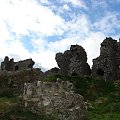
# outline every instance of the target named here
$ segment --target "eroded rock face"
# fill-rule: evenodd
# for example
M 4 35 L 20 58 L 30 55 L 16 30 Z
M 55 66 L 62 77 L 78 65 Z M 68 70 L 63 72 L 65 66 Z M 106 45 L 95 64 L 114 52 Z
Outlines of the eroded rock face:
M 32 68 L 34 69 L 29 69 L 21 71 L 17 70 L 19 71 L 0 71 L 0 95 L 5 95 L 3 94 L 7 92 L 9 94 L 13 96 L 16 95 L 14 96 L 18 95 L 22 95 L 21 94 L 23 90 L 24 83 L 26 82 L 26 83 L 30 82 L 34 82 L 39 80 L 43 80 L 44 76 L 44 73 L 40 70 L 42 69 L 36 68 Z
M 59 68 L 55 67 L 45 72 L 44 75 L 45 77 L 53 75 L 59 75 L 59 70 L 60 72 Z
M 92 74 L 94 76 L 100 76 L 106 80 L 115 80 L 120 79 L 120 42 L 117 42 L 117 40 L 115 40 L 109 37 L 110 38 L 106 38 L 101 44 L 100 52 L 100 56 L 95 59 L 93 59 Z
M 66 50 L 64 53 L 57 53 L 55 58 L 59 68 L 60 68 L 60 71 L 62 75 L 79 75 L 77 76 L 82 75 L 90 75 L 91 71 L 89 66 L 87 62 L 87 55 L 85 51 L 82 46 L 76 45 L 71 45 L 70 50 Z
M 33 68 L 33 66 L 35 63 L 32 59 L 28 59 L 16 62 L 15 63 L 13 58 L 9 60 L 9 58 L 7 55 L 4 59 L 4 60 L 1 64 L 1 70 L 11 71 L 24 70 L 31 68 Z
M 39 82 L 32 84 L 34 83 L 25 83 L 24 87 L 24 91 L 23 98 L 25 103 L 25 107 L 32 111 L 32 112 L 36 113 L 40 114 L 39 113 L 56 116 L 56 119 L 61 120 L 86 120 L 86 106 L 81 95 L 74 93 L 72 89 L 73 89 L 73 87 L 72 83 L 68 82 L 69 81 L 63 82 L 65 81 L 61 81 L 57 80 L 59 81 L 55 83 L 50 82 L 46 82 L 38 81 Z
M 71 56 L 72 58 L 71 51 L 69 50 L 67 50 L 63 53 L 57 53 L 55 58 L 59 68 L 60 68 L 60 73 L 63 75 L 68 75 L 69 67 Z
M 71 75 L 90 75 L 91 72 L 90 67 L 87 62 L 87 55 L 83 47 L 81 46 L 75 45 L 71 45 L 70 52 L 71 50 L 72 58 L 70 60 L 69 69 L 68 74 Z

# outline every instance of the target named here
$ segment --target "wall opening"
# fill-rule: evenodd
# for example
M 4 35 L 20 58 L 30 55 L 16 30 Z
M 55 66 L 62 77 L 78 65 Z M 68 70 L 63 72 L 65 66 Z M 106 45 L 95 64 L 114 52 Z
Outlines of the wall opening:
M 97 71 L 97 75 L 104 76 L 104 71 L 100 68 L 98 68 Z
M 117 68 L 120 69 L 120 65 L 117 65 Z
M 15 71 L 19 70 L 18 69 L 18 66 L 15 66 Z

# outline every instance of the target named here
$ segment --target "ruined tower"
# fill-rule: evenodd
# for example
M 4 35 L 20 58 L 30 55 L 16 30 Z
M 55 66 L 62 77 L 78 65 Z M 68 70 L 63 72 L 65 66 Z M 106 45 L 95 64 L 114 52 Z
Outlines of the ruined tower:
M 6 70 L 7 71 L 14 71 L 21 70 L 25 70 L 29 68 L 33 68 L 33 66 L 35 62 L 31 59 L 21 60 L 23 61 L 14 62 L 14 59 L 13 58 L 9 60 L 9 58 L 7 55 L 4 59 L 4 60 L 1 64 L 1 69 L 2 71 Z
M 115 40 L 110 37 L 108 39 L 107 36 L 105 40 L 104 38 L 104 40 L 101 44 L 100 52 L 100 56 L 95 59 L 93 59 L 92 74 L 94 76 L 100 76 L 104 78 L 106 80 L 115 80 L 120 79 L 120 42 L 117 42 L 117 40 Z
M 90 71 L 90 67 L 87 62 L 87 55 L 83 47 L 78 45 L 71 45 L 70 50 L 67 50 L 63 53 L 57 53 L 55 58 L 58 65 L 60 69 L 60 73 L 63 75 L 73 75 L 71 76 L 75 75 L 79 76 L 84 75 L 90 75 L 91 69 Z

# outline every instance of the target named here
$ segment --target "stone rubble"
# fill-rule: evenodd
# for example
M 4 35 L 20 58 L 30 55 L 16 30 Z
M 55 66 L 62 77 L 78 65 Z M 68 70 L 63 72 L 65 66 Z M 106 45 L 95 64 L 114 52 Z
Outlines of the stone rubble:
M 82 96 L 78 94 L 74 93 L 73 88 L 73 84 L 67 81 L 62 81 L 58 80 L 58 81 L 54 83 L 52 82 L 45 82 L 39 81 L 36 83 L 25 83 L 24 87 L 23 100 L 24 98 L 25 107 L 32 111 L 33 112 L 39 114 L 43 114 L 52 115 L 56 117 L 56 119 L 61 120 L 86 120 L 86 113 L 87 115 L 86 105 L 84 101 Z

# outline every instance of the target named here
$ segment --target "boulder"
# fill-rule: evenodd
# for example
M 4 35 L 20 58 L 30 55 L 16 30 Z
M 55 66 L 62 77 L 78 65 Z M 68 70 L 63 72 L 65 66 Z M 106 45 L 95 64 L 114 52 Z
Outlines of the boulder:
M 51 115 L 55 117 L 56 119 L 61 120 L 86 120 L 86 113 L 87 115 L 86 105 L 84 101 L 83 96 L 82 96 L 78 94 L 74 93 L 73 88 L 73 84 L 67 81 L 58 81 L 54 83 L 52 82 L 47 82 L 37 81 L 39 82 L 32 84 L 34 83 L 25 83 L 24 90 L 23 98 L 25 106 L 28 109 L 34 113 L 39 114 Z

